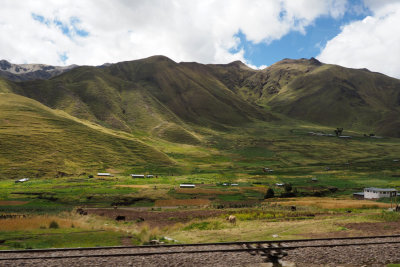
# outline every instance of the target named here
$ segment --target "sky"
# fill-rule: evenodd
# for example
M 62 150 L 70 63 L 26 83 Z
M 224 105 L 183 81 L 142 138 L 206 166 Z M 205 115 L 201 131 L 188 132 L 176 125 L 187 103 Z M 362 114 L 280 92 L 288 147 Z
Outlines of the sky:
M 400 4 L 400 0 L 145 0 L 0 0 L 0 58 L 17 64 L 30 63 L 40 63 L 54 65 L 98 65 L 139 59 L 155 55 L 164 55 L 177 62 L 190 61 L 221 64 L 239 60 L 251 67 L 261 69 L 285 58 L 307 58 L 314 57 L 325 63 L 336 64 L 353 68 L 365 68 L 400 79 Z

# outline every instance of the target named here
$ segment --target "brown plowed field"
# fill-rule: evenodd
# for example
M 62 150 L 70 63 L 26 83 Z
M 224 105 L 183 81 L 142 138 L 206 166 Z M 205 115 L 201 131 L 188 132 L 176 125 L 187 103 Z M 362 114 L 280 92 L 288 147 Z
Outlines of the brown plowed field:
M 180 222 L 184 223 L 196 218 L 202 219 L 216 216 L 227 213 L 221 210 L 198 210 L 176 211 L 143 211 L 124 209 L 115 209 L 98 208 L 94 209 L 87 209 L 88 214 L 92 214 L 100 216 L 104 216 L 109 218 L 114 219 L 118 216 L 125 216 L 125 220 L 130 221 L 135 221 L 148 224 L 151 227 L 161 227 L 174 224 Z

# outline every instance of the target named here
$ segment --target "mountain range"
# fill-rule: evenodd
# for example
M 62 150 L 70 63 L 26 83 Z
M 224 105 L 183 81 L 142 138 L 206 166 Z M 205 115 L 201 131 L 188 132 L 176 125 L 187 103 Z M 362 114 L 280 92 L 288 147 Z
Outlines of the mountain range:
M 18 82 L 23 81 L 41 79 L 48 79 L 61 74 L 74 68 L 78 65 L 62 66 L 54 66 L 42 64 L 13 64 L 5 60 L 0 60 L 0 76 L 10 80 Z
M 209 147 L 210 140 L 241 129 L 253 128 L 262 125 L 259 129 L 282 126 L 303 125 L 317 125 L 323 128 L 342 127 L 350 131 L 387 137 L 400 137 L 400 80 L 363 69 L 353 69 L 322 63 L 315 59 L 284 59 L 262 70 L 255 70 L 238 61 L 227 64 L 201 64 L 193 62 L 177 63 L 164 56 L 155 56 L 145 59 L 104 65 L 99 67 L 80 66 L 57 67 L 42 65 L 17 65 L 4 61 L 0 61 L 0 125 L 2 151 L 0 155 L 0 173 L 16 174 L 29 172 L 32 167 L 37 175 L 38 165 L 44 173 L 75 173 L 80 170 L 112 167 L 119 164 L 134 166 L 153 164 L 169 167 L 180 164 L 169 156 L 167 146 L 188 145 L 197 149 Z M 37 158 L 29 157 L 24 149 L 41 156 Z M 91 148 L 80 150 L 86 155 L 79 155 L 79 144 Z M 47 160 L 50 166 L 60 166 L 58 170 L 45 168 Z M 112 156 L 104 157 L 102 146 Z M 36 153 L 38 147 L 41 152 Z

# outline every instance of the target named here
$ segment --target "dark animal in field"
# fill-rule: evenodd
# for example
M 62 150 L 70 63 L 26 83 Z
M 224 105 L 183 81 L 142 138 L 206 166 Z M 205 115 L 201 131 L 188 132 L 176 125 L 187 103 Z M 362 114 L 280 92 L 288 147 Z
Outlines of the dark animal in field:
M 125 221 L 126 217 L 121 215 L 117 215 L 119 216 L 116 216 L 115 220 L 118 221 Z
M 297 210 L 296 206 L 291 206 L 291 211 L 296 211 Z
M 145 219 L 141 217 L 140 217 L 135 221 L 137 222 L 141 222 L 145 221 Z
M 226 220 L 227 220 L 232 224 L 236 225 L 236 217 L 233 215 L 231 215 L 227 217 Z
M 80 215 L 87 215 L 88 214 L 87 211 L 83 210 L 82 208 L 78 208 L 76 211 L 76 213 L 78 213 Z

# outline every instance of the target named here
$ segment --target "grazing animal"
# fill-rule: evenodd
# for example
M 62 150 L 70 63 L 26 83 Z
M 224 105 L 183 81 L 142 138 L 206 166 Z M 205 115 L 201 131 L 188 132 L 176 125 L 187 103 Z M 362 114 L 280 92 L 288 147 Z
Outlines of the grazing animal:
M 114 219 L 117 221 L 125 221 L 126 217 L 125 219 L 125 216 L 119 215 Z
M 227 217 L 226 220 L 227 220 L 232 224 L 236 225 L 236 217 L 233 215 L 231 215 Z
M 296 206 L 291 206 L 291 211 L 296 211 L 296 209 L 297 211 Z
M 87 211 L 83 210 L 83 208 L 79 208 L 76 210 L 76 214 L 77 213 L 80 215 L 87 215 L 88 214 Z

